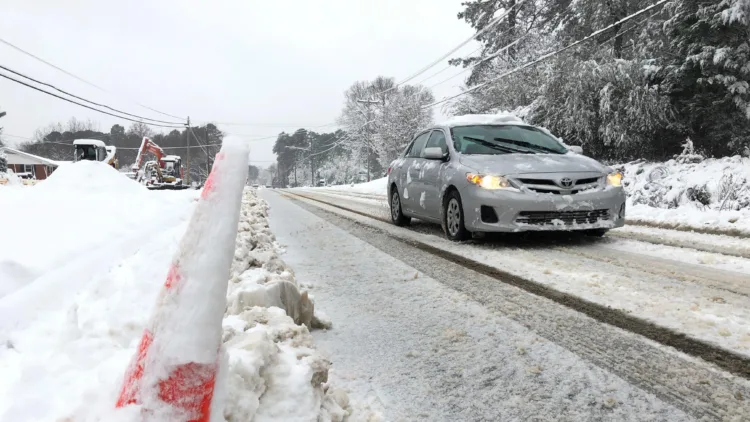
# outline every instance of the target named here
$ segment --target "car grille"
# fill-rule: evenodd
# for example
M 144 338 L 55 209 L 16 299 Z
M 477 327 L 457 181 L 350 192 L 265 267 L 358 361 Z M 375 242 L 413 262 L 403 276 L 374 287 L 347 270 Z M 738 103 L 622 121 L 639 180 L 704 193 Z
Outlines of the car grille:
M 597 210 L 561 211 L 526 211 L 520 212 L 516 219 L 517 223 L 537 225 L 550 225 L 557 221 L 562 221 L 565 225 L 582 224 L 590 224 L 595 223 L 600 220 L 607 220 L 611 217 L 608 209 L 600 209 Z
M 556 184 L 553 180 L 545 179 L 534 179 L 522 178 L 524 179 L 519 179 L 520 182 L 524 184 L 531 185 L 547 185 L 556 186 Z
M 559 195 L 564 193 L 573 195 L 578 193 L 579 191 L 580 190 L 561 191 L 563 190 L 557 189 L 558 190 L 550 189 L 544 189 L 531 186 L 527 186 L 528 189 L 539 193 L 546 193 L 555 194 Z
M 574 180 L 573 185 L 569 188 L 563 188 L 559 186 L 555 180 L 547 179 L 541 179 L 523 178 L 517 180 L 527 187 L 526 188 L 537 193 L 562 194 L 576 194 L 580 192 L 598 187 L 599 177 L 593 177 Z

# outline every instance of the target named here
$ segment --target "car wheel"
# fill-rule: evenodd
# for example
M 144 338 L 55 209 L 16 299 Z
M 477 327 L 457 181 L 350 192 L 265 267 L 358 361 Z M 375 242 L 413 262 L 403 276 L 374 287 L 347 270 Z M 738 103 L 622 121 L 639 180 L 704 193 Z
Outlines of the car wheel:
M 464 220 L 464 216 L 461 199 L 458 191 L 452 190 L 454 191 L 449 192 L 444 202 L 443 217 L 443 227 L 447 238 L 453 241 L 460 241 L 468 239 L 472 234 L 465 228 Z
M 597 237 L 603 237 L 608 231 L 608 229 L 591 229 L 587 230 L 584 230 L 584 234 L 588 236 Z
M 391 218 L 393 223 L 397 226 L 405 226 L 410 224 L 411 218 L 403 214 L 398 189 L 394 186 L 391 193 L 390 204 Z

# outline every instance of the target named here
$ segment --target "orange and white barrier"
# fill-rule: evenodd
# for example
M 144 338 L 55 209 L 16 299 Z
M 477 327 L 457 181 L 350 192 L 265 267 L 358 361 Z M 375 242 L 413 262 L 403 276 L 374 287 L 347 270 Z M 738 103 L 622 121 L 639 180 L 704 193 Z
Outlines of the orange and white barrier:
M 219 361 L 222 332 L 221 324 L 226 306 L 227 281 L 233 256 L 242 194 L 248 167 L 248 150 L 246 146 L 230 139 L 225 142 L 215 161 L 198 203 L 174 258 L 147 328 L 144 333 L 136 354 L 127 370 L 116 406 L 140 405 L 143 418 L 147 420 L 209 422 L 211 406 Z

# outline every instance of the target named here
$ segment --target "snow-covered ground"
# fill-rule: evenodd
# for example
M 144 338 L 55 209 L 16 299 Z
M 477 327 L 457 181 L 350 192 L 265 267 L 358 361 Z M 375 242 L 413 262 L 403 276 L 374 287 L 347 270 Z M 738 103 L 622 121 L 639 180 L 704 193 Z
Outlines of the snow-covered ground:
M 314 188 L 314 189 L 349 192 L 365 194 L 387 196 L 387 177 L 382 178 L 373 180 L 372 181 L 358 184 L 340 185 L 322 188 Z
M 7 186 L 0 188 L 0 223 L 4 242 L 0 254 L 0 421 L 95 421 L 132 420 L 133 411 L 113 412 L 125 370 L 132 359 L 198 198 L 199 191 L 150 191 L 103 164 L 86 161 L 59 168 L 50 178 L 34 187 Z M 351 412 L 346 393 L 326 384 L 330 362 L 317 353 L 308 329 L 297 324 L 279 308 L 233 306 L 229 308 L 223 323 L 223 340 L 226 353 L 221 365 L 212 412 L 212 421 L 341 421 Z M 292 270 L 278 258 L 275 241 L 266 222 L 267 206 L 249 189 L 244 192 L 228 299 L 236 302 L 236 292 L 283 280 L 296 285 Z

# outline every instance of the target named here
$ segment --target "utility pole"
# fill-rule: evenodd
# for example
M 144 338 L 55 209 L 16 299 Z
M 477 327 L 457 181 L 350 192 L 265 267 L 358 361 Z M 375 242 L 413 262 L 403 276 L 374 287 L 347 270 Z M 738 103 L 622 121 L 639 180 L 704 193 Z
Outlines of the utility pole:
M 212 167 L 210 161 L 209 153 L 211 152 L 211 148 L 209 138 L 208 127 L 208 123 L 206 123 L 205 130 L 205 143 L 207 146 L 205 152 L 206 150 L 206 174 L 209 175 Z
M 190 129 L 190 118 L 188 115 L 187 122 L 187 128 L 186 132 L 187 146 L 186 151 L 187 149 L 186 156 L 186 170 L 187 168 L 186 177 L 186 182 L 189 186 L 190 184 Z
M 314 138 L 310 137 L 310 155 L 311 177 L 312 185 L 313 187 L 317 186 L 317 183 L 315 175 L 314 156 L 314 151 L 313 142 Z M 309 137 L 309 132 L 308 135 Z
M 357 103 L 362 103 L 366 105 L 367 112 L 365 116 L 366 118 L 366 123 L 365 127 L 366 131 L 366 149 L 367 171 L 367 182 L 371 181 L 371 170 L 370 161 L 371 151 L 370 146 L 371 142 L 370 135 L 370 106 L 374 104 L 380 104 L 380 101 L 373 99 L 366 100 L 362 99 L 357 99 Z

